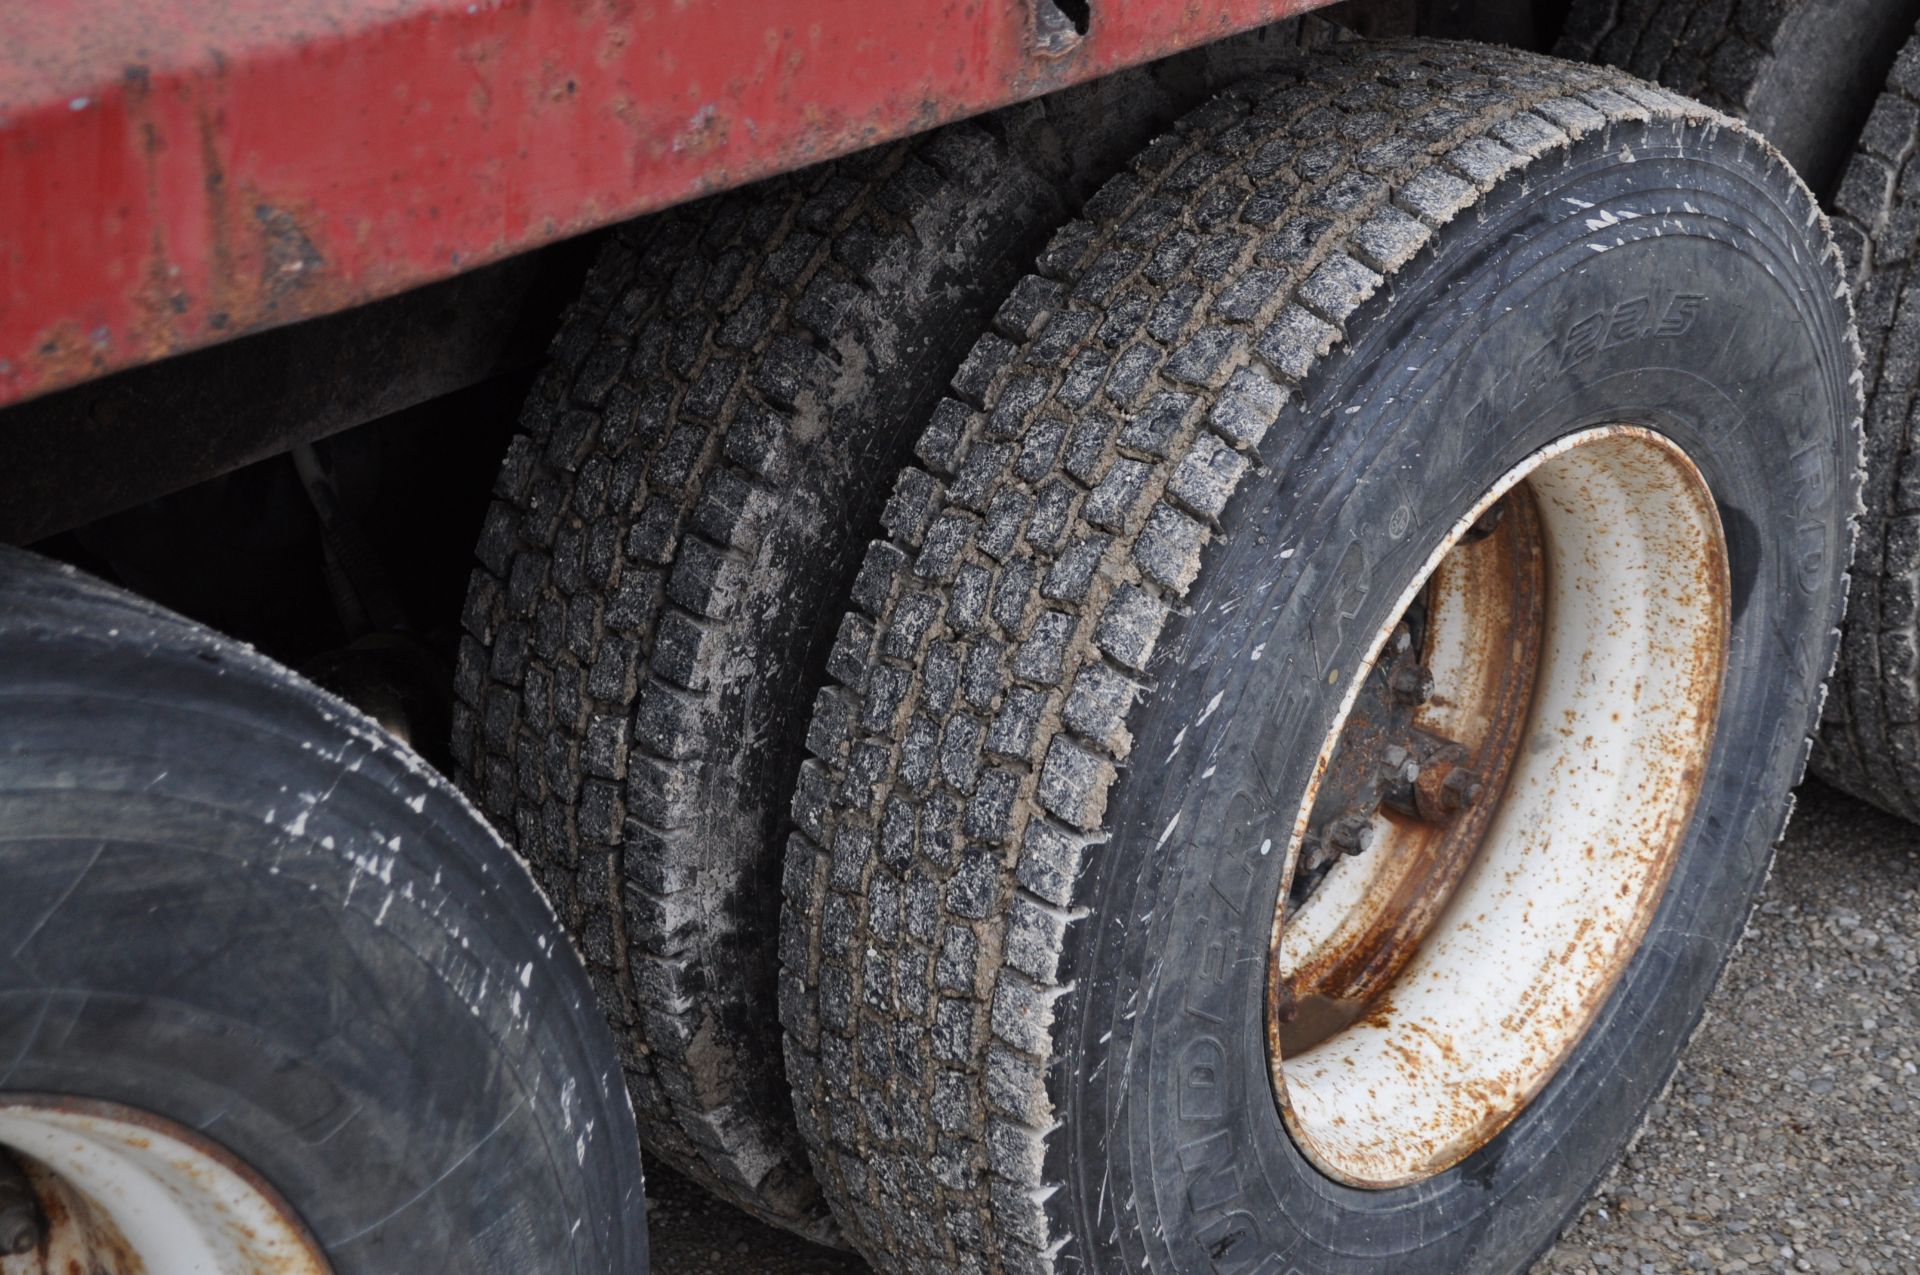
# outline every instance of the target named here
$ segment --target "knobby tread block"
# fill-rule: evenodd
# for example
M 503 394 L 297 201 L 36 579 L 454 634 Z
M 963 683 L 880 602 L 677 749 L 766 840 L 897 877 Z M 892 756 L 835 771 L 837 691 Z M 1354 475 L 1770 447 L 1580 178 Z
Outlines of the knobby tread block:
M 1105 801 L 1132 743 L 1125 724 L 1163 623 L 1193 579 L 1218 514 L 1357 303 L 1514 170 L 1588 132 L 1652 116 L 1731 123 L 1700 105 L 1616 72 L 1482 46 L 1352 43 L 1228 89 L 1148 147 L 1039 258 L 1038 277 L 1015 294 L 1053 300 L 1050 317 L 1006 324 L 933 417 L 918 453 L 926 466 L 899 480 L 914 509 L 874 550 L 875 577 L 846 626 L 836 688 L 822 699 L 788 849 L 780 1000 L 797 1116 L 822 1185 L 848 1237 L 884 1271 L 1055 1272 L 1072 1237 L 1065 1191 L 1043 1173 L 1063 1080 L 1050 1070 L 1065 937 L 1087 913 L 1075 890 L 1082 864 L 1103 853 Z M 936 618 L 890 644 L 896 616 L 931 595 Z M 1259 275 L 1257 297 L 1221 284 Z M 1382 113 L 1413 125 L 1383 136 Z M 1038 439 L 1030 467 L 1007 461 Z M 941 683 L 957 661 L 960 693 Z M 965 764 L 938 764 L 946 746 Z
M 1920 18 L 1920 0 L 1699 0 L 1693 4 L 1662 0 L 1572 0 L 1555 52 L 1565 57 L 1618 67 L 1701 101 L 1748 124 L 1775 145 L 1829 206 L 1893 54 Z
M 1920 410 L 1920 289 L 1915 288 L 1920 240 L 1920 33 L 1902 49 L 1835 195 L 1832 222 L 1852 283 L 1862 352 L 1866 414 L 1867 480 L 1841 651 L 1810 765 L 1819 776 L 1897 815 L 1920 822 L 1920 608 L 1920 455 L 1914 448 L 1916 410 Z
M 1699 100 L 1737 118 L 1747 118 L 1762 69 L 1779 53 L 1791 53 L 1775 46 L 1788 18 L 1804 0 L 1715 0 L 1694 4 L 1677 4 L 1664 0 L 1577 0 L 1570 9 L 1555 51 L 1558 56 L 1617 67 Z

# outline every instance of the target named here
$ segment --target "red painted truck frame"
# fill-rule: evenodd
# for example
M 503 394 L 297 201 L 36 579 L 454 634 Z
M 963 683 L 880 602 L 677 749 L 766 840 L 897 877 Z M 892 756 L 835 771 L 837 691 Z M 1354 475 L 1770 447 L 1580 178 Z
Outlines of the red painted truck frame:
M 659 207 L 1039 94 L 1317 7 L 1317 0 L 953 0 L 779 0 L 749 5 L 697 0 L 37 0 L 0 6 L 0 406 L 216 342 L 380 298 Z

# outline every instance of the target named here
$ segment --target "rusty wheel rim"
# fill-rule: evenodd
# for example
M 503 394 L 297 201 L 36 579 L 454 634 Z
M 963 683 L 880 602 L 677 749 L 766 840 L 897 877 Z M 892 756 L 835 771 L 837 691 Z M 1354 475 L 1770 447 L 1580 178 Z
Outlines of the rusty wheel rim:
M 1412 1184 L 1457 1163 L 1502 1130 L 1549 1081 L 1590 1025 L 1645 935 L 1685 836 L 1711 745 L 1727 654 L 1728 580 L 1724 539 L 1712 497 L 1698 471 L 1674 443 L 1639 427 L 1607 426 L 1567 437 L 1515 465 L 1441 540 L 1354 672 L 1294 827 L 1274 918 L 1265 1025 L 1274 1095 L 1295 1144 L 1326 1174 L 1354 1186 L 1380 1188 Z
M 286 1201 L 248 1166 L 202 1135 L 172 1121 L 119 1104 L 50 1095 L 0 1094 L 0 1275 L 76 1270 L 110 1275 L 325 1275 L 331 1269 L 311 1235 Z

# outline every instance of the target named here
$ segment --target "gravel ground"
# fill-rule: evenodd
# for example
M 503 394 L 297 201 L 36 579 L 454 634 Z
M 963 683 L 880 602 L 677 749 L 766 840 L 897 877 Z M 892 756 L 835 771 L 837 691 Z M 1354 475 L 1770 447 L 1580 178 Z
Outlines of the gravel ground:
M 1655 1106 L 1644 1136 L 1535 1272 L 1920 1272 L 1920 866 L 1920 831 L 1810 782 L 1762 907 L 1664 1101 Z M 806 1245 L 751 1220 L 678 1178 L 659 1171 L 649 1179 L 655 1271 L 661 1275 L 721 1271 L 775 1275 L 861 1275 L 869 1269 L 856 1258 Z

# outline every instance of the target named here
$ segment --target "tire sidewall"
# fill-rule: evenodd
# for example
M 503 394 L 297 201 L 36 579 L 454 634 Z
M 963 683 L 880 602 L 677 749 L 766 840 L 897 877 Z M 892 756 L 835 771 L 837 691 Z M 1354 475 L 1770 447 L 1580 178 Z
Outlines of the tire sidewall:
M 360 714 L 250 652 L 124 596 L 17 554 L 0 557 L 0 867 L 8 884 L 0 908 L 10 940 L 0 954 L 0 1089 L 120 1103 L 200 1131 L 259 1173 L 293 1208 L 341 1275 L 399 1269 L 644 1271 L 647 1253 L 638 1150 L 613 1048 L 577 958 L 525 871 L 452 788 Z
M 1326 359 L 1262 448 L 1270 466 L 1243 484 L 1183 611 L 1163 638 L 1128 771 L 1108 804 L 1112 840 L 1090 868 L 1092 920 L 1071 929 L 1063 975 L 1084 991 L 1063 1026 L 1064 1132 L 1049 1142 L 1049 1177 L 1070 1183 L 1073 1243 L 1065 1255 L 1092 1269 L 1283 1271 L 1518 1269 L 1546 1245 L 1631 1136 L 1674 1063 L 1765 879 L 1786 790 L 1798 777 L 1830 655 L 1849 537 L 1856 421 L 1850 335 L 1804 192 L 1749 136 L 1723 128 L 1659 121 L 1591 135 L 1495 189 L 1348 321 L 1353 343 Z M 1291 822 L 1346 683 L 1440 536 L 1496 479 L 1541 446 L 1581 429 L 1611 422 L 1647 425 L 1677 442 L 1697 464 L 1722 510 L 1733 583 L 1730 654 L 1710 764 L 1680 858 L 1645 942 L 1574 1055 L 1515 1121 L 1463 1163 L 1411 1187 L 1355 1191 L 1319 1173 L 1287 1138 L 1268 1081 L 1263 1018 L 1269 932 L 1284 862 L 1257 847 Z M 1210 722 L 1192 720 L 1217 694 L 1225 698 Z

